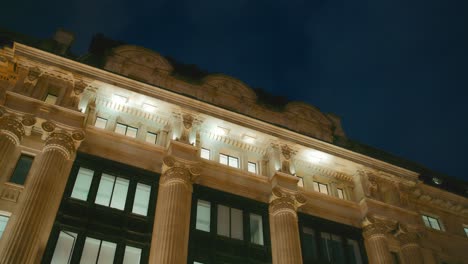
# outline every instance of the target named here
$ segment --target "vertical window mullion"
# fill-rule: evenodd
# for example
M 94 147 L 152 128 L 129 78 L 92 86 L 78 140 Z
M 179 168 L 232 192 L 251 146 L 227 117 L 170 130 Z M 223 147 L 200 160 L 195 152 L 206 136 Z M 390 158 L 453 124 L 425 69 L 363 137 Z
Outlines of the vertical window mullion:
M 100 254 L 102 244 L 102 240 L 100 240 L 98 251 L 96 258 L 95 264 L 98 264 L 98 262 Z
M 113 196 L 116 182 L 117 178 L 118 177 L 114 177 L 113 187 L 112 189 L 110 198 L 108 206 L 109 206 L 109 208 L 112 203 Z

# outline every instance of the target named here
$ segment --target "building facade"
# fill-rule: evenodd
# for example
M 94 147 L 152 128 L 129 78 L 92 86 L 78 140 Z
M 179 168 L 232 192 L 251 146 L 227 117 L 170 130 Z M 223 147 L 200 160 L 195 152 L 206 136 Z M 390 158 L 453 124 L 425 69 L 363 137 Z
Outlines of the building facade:
M 49 46 L 34 45 L 24 41 L 5 41 L 0 52 L 0 263 L 340 263 L 358 264 L 425 263 L 468 263 L 468 189 L 466 183 L 455 183 L 450 178 L 432 173 L 411 163 L 370 151 L 346 138 L 338 117 L 320 112 L 316 107 L 292 101 L 280 109 L 267 108 L 253 90 L 239 80 L 218 74 L 197 79 L 180 76 L 178 67 L 159 54 L 141 47 L 95 42 L 93 52 L 83 57 L 71 57 L 67 52 L 73 36 L 59 30 Z

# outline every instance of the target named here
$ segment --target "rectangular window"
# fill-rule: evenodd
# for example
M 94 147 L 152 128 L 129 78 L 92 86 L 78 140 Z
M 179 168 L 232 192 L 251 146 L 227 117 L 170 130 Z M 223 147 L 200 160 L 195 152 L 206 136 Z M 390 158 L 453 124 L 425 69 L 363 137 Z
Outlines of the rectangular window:
M 220 163 L 226 165 L 230 166 L 231 167 L 239 168 L 239 162 L 237 157 L 233 157 L 228 155 L 222 154 L 220 154 Z
M 425 215 L 422 215 L 423 220 L 426 227 L 437 230 L 442 231 L 441 226 L 438 219 L 436 218 Z
M 13 173 L 10 179 L 10 182 L 17 184 L 24 185 L 25 181 L 33 162 L 34 158 L 30 156 L 22 154 L 19 159 L 17 163 Z
M 342 244 L 342 240 L 340 236 L 335 235 L 323 232 L 321 234 L 321 243 L 322 255 L 329 261 L 333 261 L 333 263 L 341 264 L 342 263 L 346 263 L 345 260 L 345 256 Z
M 107 125 L 107 119 L 99 117 L 97 117 L 95 123 L 95 125 L 94 126 L 98 128 L 105 129 Z
M 318 182 L 314 181 L 313 183 L 313 187 L 315 191 L 325 194 L 329 194 L 328 190 L 328 186 L 325 184 Z
M 243 213 L 241 210 L 221 205 L 218 205 L 218 210 L 217 225 L 218 227 L 217 234 L 223 236 L 243 240 Z
M 126 125 L 125 124 L 117 123 L 115 130 L 116 133 L 120 134 L 125 135 L 132 138 L 136 138 L 138 130 L 137 128 Z
M 114 258 L 116 248 L 116 244 L 114 243 L 102 240 L 86 237 L 86 238 L 80 262 L 82 264 L 92 263 L 105 264 L 113 264 Z
M 137 185 L 135 195 L 132 212 L 136 214 L 147 216 L 148 207 L 149 203 L 151 188 L 151 186 L 145 184 L 139 183 L 137 183 Z
M 254 244 L 260 245 L 264 245 L 263 234 L 262 216 L 255 214 L 250 213 L 250 218 L 250 242 Z
M 254 173 L 256 174 L 257 172 L 257 164 L 253 162 L 248 162 L 248 170 L 249 172 Z
M 202 200 L 198 200 L 197 202 L 196 223 L 196 229 L 199 230 L 203 231 L 210 232 L 210 223 L 211 207 L 211 203 L 207 201 Z
M 52 263 L 70 263 L 73 252 L 77 237 L 77 234 L 72 232 L 66 231 L 61 231 L 58 238 L 57 242 L 51 262 Z
M 464 230 L 467 237 L 468 237 L 468 227 L 464 227 Z
M 73 198 L 85 201 L 87 200 L 88 195 L 90 187 L 93 177 L 94 172 L 95 171 L 81 167 L 80 166 L 77 176 L 73 189 L 71 196 Z
M 58 97 L 56 95 L 49 93 L 48 93 L 45 98 L 44 101 L 49 104 L 54 104 L 52 105 L 56 104 L 57 100 Z
M 128 246 L 129 245 L 125 246 L 125 250 L 123 264 L 135 264 L 140 263 L 142 249 L 134 247 Z
M 201 158 L 205 159 L 210 160 L 210 151 L 209 149 L 201 148 L 201 152 L 200 154 Z
M 1 238 L 3 234 L 9 219 L 9 217 L 4 215 L 0 215 L 0 238 Z
M 100 205 L 109 206 L 120 210 L 124 210 L 127 193 L 128 190 L 129 180 L 118 177 L 113 176 L 106 174 L 102 174 L 98 189 L 96 198 L 95 203 Z
M 315 261 L 317 261 L 318 255 L 316 236 L 316 233 L 314 229 L 307 227 L 303 227 L 303 244 L 304 248 L 303 252 L 304 256 L 304 263 L 312 263 Z
M 148 132 L 146 134 L 146 142 L 153 144 L 156 144 L 157 140 L 157 135 L 156 133 Z
M 348 239 L 347 240 L 346 246 L 347 250 L 349 259 L 349 263 L 354 264 L 361 264 L 363 263 L 358 242 L 356 240 Z
M 342 199 L 346 199 L 345 198 L 343 189 L 337 188 L 337 190 L 338 198 Z

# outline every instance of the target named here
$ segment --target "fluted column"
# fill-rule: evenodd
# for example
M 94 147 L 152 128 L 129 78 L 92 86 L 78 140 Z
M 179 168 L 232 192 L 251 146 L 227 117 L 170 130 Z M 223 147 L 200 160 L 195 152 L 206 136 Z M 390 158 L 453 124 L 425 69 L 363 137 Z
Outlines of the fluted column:
M 400 227 L 395 236 L 400 242 L 401 247 L 400 248 L 401 256 L 405 264 L 423 264 L 424 261 L 419 243 L 418 244 L 419 239 L 419 235 L 417 232 L 407 231 L 404 227 Z
M 42 153 L 39 159 L 37 168 L 31 176 L 16 211 L 12 216 L 11 221 L 2 239 L 2 245 L 0 253 L 0 263 L 4 264 L 29 263 L 35 263 L 42 257 L 37 251 L 45 245 L 39 245 L 42 237 L 50 233 L 52 225 L 46 221 L 56 215 L 69 173 L 69 162 L 74 156 L 75 148 L 75 144 L 74 140 L 79 141 L 84 140 L 84 134 L 81 132 L 76 132 L 71 136 L 65 132 L 60 131 L 58 132 L 53 132 L 48 136 Z
M 163 173 L 161 177 L 156 208 L 149 263 L 154 264 L 178 264 L 187 263 L 188 245 L 192 191 L 192 181 L 199 173 L 198 167 L 193 166 L 178 161 L 172 157 L 168 156 L 163 159 Z
M 305 203 L 305 199 L 300 195 L 283 188 L 275 187 L 272 192 L 269 208 L 270 229 L 272 246 L 272 258 L 274 264 L 298 264 L 302 263 L 301 245 L 299 235 L 297 209 L 299 206 Z
M 370 264 L 393 264 L 393 260 L 389 249 L 386 234 L 392 229 L 387 222 L 381 220 L 373 219 L 372 220 L 366 219 L 363 224 L 363 235 L 365 240 L 369 261 Z
M 0 119 L 0 186 L 2 186 L 4 182 L 8 181 L 8 175 L 7 170 L 13 162 L 14 154 L 22 138 L 25 133 L 23 126 L 19 120 L 13 116 L 2 116 Z

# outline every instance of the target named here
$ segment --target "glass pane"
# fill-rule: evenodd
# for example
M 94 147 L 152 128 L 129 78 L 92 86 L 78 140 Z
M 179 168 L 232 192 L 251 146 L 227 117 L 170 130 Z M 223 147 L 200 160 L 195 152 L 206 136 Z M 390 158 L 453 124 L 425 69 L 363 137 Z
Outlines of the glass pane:
M 201 158 L 209 160 L 210 158 L 210 150 L 202 148 L 201 151 Z
M 422 217 L 425 225 L 427 227 L 431 227 L 430 222 L 429 224 L 429 220 L 427 216 L 423 215 Z
M 80 262 L 81 264 L 96 263 L 97 258 L 101 241 L 99 240 L 87 237 L 85 241 L 85 244 L 82 253 Z
M 229 166 L 237 168 L 239 168 L 238 159 L 238 158 L 233 157 L 229 157 L 229 162 L 228 160 Z
M 338 196 L 340 199 L 344 199 L 344 194 L 343 190 L 338 188 L 337 191 Z
M 89 189 L 91 184 L 94 172 L 93 170 L 88 169 L 80 167 L 77 176 L 74 187 L 72 192 L 71 197 L 81 200 L 86 201 L 88 196 Z
M 136 214 L 144 215 L 145 216 L 147 215 L 149 200 L 150 198 L 151 186 L 145 184 L 139 183 L 138 182 L 136 189 L 135 197 L 132 212 Z
M 318 182 L 313 181 L 315 182 L 313 182 L 313 187 L 314 191 L 320 192 L 319 191 L 319 187 Z
M 117 178 L 114 188 L 112 199 L 110 206 L 110 207 L 122 210 L 124 210 L 129 182 L 129 180 L 121 178 Z
M 127 126 L 122 124 L 120 124 L 118 123 L 115 128 L 115 132 L 119 134 L 125 135 L 126 133 Z
M 127 136 L 132 138 L 136 138 L 138 129 L 133 127 L 127 127 L 127 131 L 126 134 Z
M 33 162 L 33 157 L 25 155 L 21 155 L 18 161 L 14 171 L 10 179 L 10 182 L 22 185 L 24 185 L 25 181 Z
M 321 254 L 326 260 L 331 261 L 331 250 L 330 245 L 331 235 L 328 233 L 323 233 L 322 231 L 321 236 Z
M 146 137 L 146 142 L 154 144 L 156 144 L 157 136 L 157 134 L 149 132 L 147 132 Z
M 95 124 L 95 127 L 103 129 L 105 129 L 107 124 L 107 119 L 101 118 L 102 117 L 97 117 Z
M 217 210 L 218 208 L 217 217 L 217 234 L 223 236 L 229 237 L 230 235 L 230 230 L 229 232 L 230 227 L 229 216 L 230 212 L 229 211 L 229 207 L 224 206 L 222 205 L 218 205 Z
M 59 235 L 53 256 L 51 262 L 53 264 L 59 264 L 70 263 L 71 258 L 76 240 L 77 236 L 77 234 L 72 232 L 65 231 L 61 231 Z
M 231 208 L 231 238 L 233 238 L 243 240 L 243 213 L 241 210 L 237 209 Z
M 249 162 L 248 163 L 248 171 L 252 173 L 257 173 L 256 164 L 257 163 Z
M 113 264 L 116 247 L 116 244 L 111 242 L 103 241 L 102 240 L 101 248 L 99 254 L 98 264 Z
M 140 261 L 142 249 L 129 246 L 126 246 L 125 248 L 125 252 L 124 257 L 123 264 L 136 264 L 140 263 Z
M 220 163 L 226 165 L 228 164 L 228 159 L 226 155 L 222 154 L 220 154 Z
M 438 220 L 436 218 L 428 217 L 429 219 L 430 224 L 432 228 L 437 230 L 441 230 Z
M 0 215 L 0 238 L 1 238 L 8 222 L 9 218 L 8 216 Z
M 210 232 L 210 211 L 211 203 L 207 201 L 202 200 L 198 200 L 197 205 L 196 225 L 196 229 L 208 232 Z
M 45 102 L 49 104 L 55 104 L 57 100 L 57 96 L 56 96 L 52 94 L 47 94 L 46 99 L 45 97 Z
M 115 179 L 115 177 L 107 174 L 102 174 L 98 190 L 96 197 L 95 203 L 100 205 L 109 206 L 112 192 Z
M 468 237 L 468 227 L 465 227 L 464 230 L 467 237 Z
M 315 231 L 312 229 L 307 227 L 303 227 L 303 238 L 304 248 L 303 252 L 304 256 L 304 263 L 312 263 L 317 260 L 318 255 L 316 242 Z
M 254 214 L 250 214 L 250 234 L 251 238 L 250 242 L 256 244 L 260 245 L 264 245 L 263 236 L 263 232 L 262 217 L 259 215 Z
M 331 254 L 331 258 L 332 256 L 333 263 L 340 264 L 345 264 L 345 257 L 342 240 L 341 237 L 334 235 L 332 235 L 332 238 L 330 242 Z
M 326 184 L 323 184 L 319 183 L 319 188 L 321 193 L 326 194 L 328 194 L 328 189 Z

